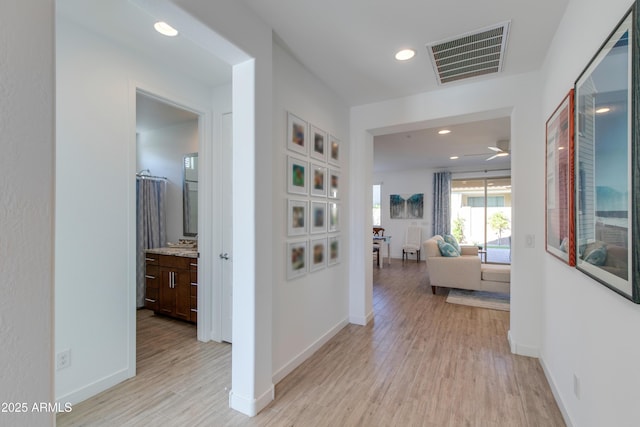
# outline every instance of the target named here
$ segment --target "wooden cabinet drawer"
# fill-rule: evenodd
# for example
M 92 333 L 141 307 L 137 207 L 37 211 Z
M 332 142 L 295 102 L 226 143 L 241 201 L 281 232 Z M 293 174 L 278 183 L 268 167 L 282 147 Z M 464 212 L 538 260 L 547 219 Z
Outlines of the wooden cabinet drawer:
M 159 296 L 158 289 L 150 288 L 146 287 L 145 300 L 145 308 L 147 308 L 155 311 L 158 310 L 159 305 L 158 304 Z
M 195 283 L 191 282 L 190 287 L 190 296 L 193 297 L 197 297 L 198 286 L 197 283 Z
M 151 288 L 158 289 L 160 282 L 159 271 L 159 267 L 155 266 L 147 266 L 145 273 L 145 284 L 147 288 Z
M 161 255 L 156 254 L 146 253 L 145 258 L 145 262 L 147 266 L 155 266 L 159 265 L 159 256 Z
M 197 299 L 195 296 L 191 296 L 191 304 L 190 321 L 196 323 L 197 321 Z
M 163 255 L 159 255 L 159 261 L 161 266 L 180 269 L 184 269 L 188 270 L 190 267 L 190 262 L 191 258 L 183 257 L 179 256 Z

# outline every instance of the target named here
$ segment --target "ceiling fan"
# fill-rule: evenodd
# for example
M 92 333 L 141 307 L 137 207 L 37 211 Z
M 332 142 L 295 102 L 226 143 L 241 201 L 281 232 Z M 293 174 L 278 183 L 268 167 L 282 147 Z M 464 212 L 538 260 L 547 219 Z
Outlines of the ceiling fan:
M 510 154 L 509 146 L 510 140 L 498 140 L 495 146 L 491 146 L 487 147 L 495 153 L 486 159 L 487 161 L 491 160 L 495 158 L 509 156 Z
M 510 140 L 498 140 L 494 146 L 486 147 L 491 151 L 490 153 L 466 154 L 463 156 L 468 157 L 489 156 L 486 161 L 492 160 L 496 158 L 510 156 L 510 148 L 509 150 Z

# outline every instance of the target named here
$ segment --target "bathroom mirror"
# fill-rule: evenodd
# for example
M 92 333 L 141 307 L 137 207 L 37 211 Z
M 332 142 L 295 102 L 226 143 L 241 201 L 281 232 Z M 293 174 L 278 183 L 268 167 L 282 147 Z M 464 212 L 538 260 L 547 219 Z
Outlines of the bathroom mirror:
M 183 161 L 183 236 L 197 236 L 198 230 L 197 228 L 198 224 L 198 153 L 192 153 L 184 156 Z

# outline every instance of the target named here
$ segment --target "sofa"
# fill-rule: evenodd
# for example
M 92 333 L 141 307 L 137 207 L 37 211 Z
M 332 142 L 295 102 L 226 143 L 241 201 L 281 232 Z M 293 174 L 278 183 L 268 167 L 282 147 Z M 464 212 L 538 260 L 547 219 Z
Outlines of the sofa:
M 451 257 L 443 256 L 439 248 L 438 241 L 444 241 L 442 236 L 436 235 L 423 242 L 424 252 L 426 256 L 427 272 L 429 276 L 432 291 L 435 295 L 436 287 L 442 287 L 504 293 L 510 293 L 510 265 L 483 264 L 478 256 L 478 246 L 460 246 L 460 255 Z

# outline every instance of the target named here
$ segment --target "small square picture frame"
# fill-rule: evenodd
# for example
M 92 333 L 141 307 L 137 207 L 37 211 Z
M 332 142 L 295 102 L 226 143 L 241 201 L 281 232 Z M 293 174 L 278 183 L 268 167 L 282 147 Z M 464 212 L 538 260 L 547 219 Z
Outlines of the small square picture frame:
M 316 238 L 310 239 L 309 260 L 309 268 L 311 272 L 319 270 L 325 268 L 327 265 L 327 238 Z
M 286 244 L 287 251 L 286 255 L 287 269 L 287 280 L 291 280 L 303 276 L 307 273 L 307 264 L 308 260 L 307 253 L 307 240 L 302 241 L 293 241 Z
M 340 166 L 340 151 L 341 141 L 336 137 L 332 135 L 329 135 L 328 140 L 328 149 L 327 147 L 328 155 L 328 163 L 338 167 Z
M 329 198 L 335 199 L 339 198 L 340 178 L 340 173 L 338 170 L 329 168 L 327 179 L 328 182 L 327 187 L 328 187 L 327 194 Z
M 287 156 L 287 193 L 307 195 L 308 193 L 308 162 L 292 156 Z
M 326 162 L 327 158 L 327 133 L 324 131 L 313 125 L 309 125 L 310 133 L 309 144 L 310 156 L 315 159 L 321 160 Z
M 340 261 L 340 253 L 341 249 L 340 244 L 340 236 L 329 236 L 328 239 L 328 251 L 327 262 L 329 266 L 338 264 Z
M 288 236 L 295 236 L 306 235 L 308 232 L 308 203 L 306 200 L 288 199 L 287 208 L 287 224 Z
M 288 111 L 287 126 L 287 148 L 292 151 L 306 155 L 308 152 L 308 123 L 304 120 L 292 113 Z
M 340 220 L 339 222 L 340 214 L 340 205 L 335 202 L 328 202 L 328 232 L 334 232 L 339 231 L 340 227 Z
M 312 196 L 323 197 L 327 197 L 327 167 L 311 162 L 310 165 L 310 193 Z
M 310 216 L 309 222 L 310 226 L 310 233 L 312 234 L 325 233 L 327 230 L 327 202 L 315 201 L 311 201 Z

